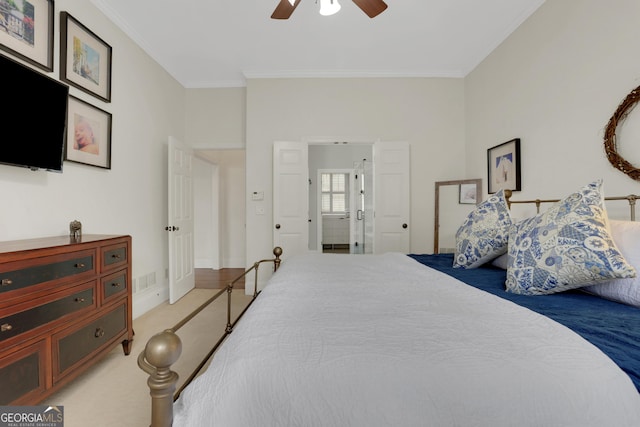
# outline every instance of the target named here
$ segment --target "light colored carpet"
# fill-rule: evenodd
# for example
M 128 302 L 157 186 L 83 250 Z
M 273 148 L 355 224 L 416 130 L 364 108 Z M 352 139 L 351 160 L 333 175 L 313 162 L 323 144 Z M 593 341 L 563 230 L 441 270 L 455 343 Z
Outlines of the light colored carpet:
M 147 383 L 148 375 L 137 366 L 137 358 L 150 337 L 163 330 L 172 327 L 193 310 L 215 294 L 219 290 L 211 289 L 194 289 L 173 305 L 164 303 L 134 320 L 133 325 L 135 333 L 131 354 L 125 357 L 120 345 L 114 349 L 99 362 L 58 392 L 45 400 L 42 404 L 64 406 L 64 427 L 109 427 L 113 426 L 126 427 L 141 427 L 149 425 L 151 405 Z M 227 320 L 226 310 L 227 304 L 227 296 L 226 291 L 206 309 L 178 331 L 182 344 L 182 356 L 172 369 L 180 375 L 177 389 L 186 380 L 192 371 L 224 332 Z M 232 292 L 232 322 L 249 302 L 251 297 L 244 294 L 243 289 Z

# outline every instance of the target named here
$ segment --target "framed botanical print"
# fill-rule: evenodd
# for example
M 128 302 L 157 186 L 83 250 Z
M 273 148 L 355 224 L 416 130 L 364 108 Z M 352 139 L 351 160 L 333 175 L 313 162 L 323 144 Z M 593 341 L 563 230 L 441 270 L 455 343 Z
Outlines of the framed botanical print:
M 0 49 L 1 49 L 46 71 L 53 71 L 54 18 L 54 0 L 16 0 L 8 1 L 0 0 Z
M 112 47 L 66 12 L 61 12 L 60 57 L 60 79 L 69 84 L 106 102 L 111 102 Z

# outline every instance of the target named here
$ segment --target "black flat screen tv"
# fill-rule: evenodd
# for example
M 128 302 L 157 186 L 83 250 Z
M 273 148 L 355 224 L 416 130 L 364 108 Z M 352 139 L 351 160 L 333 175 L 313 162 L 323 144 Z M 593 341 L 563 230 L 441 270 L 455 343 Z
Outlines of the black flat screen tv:
M 15 166 L 26 167 L 33 170 L 42 169 L 58 172 L 62 172 L 65 141 L 65 132 L 67 119 L 68 87 L 62 83 L 4 56 L 0 55 L 0 119 L 2 124 L 0 134 L 0 163 Z

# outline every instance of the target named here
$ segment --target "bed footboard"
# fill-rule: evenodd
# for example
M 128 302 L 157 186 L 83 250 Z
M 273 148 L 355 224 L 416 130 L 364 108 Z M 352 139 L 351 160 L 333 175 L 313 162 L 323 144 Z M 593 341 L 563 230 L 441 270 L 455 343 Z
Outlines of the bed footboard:
M 223 289 L 190 313 L 173 327 L 156 334 L 149 339 L 144 349 L 139 355 L 137 361 L 139 367 L 149 375 L 147 382 L 149 387 L 152 402 L 150 427 L 168 427 L 172 425 L 173 417 L 173 404 L 183 390 L 199 373 L 223 341 L 233 330 L 234 325 L 242 316 L 260 293 L 257 289 L 259 265 L 266 262 L 273 262 L 275 272 L 280 266 L 282 251 L 281 247 L 276 247 L 273 251 L 275 258 L 260 260 L 233 280 Z M 227 325 L 223 334 L 180 389 L 176 393 L 176 386 L 178 379 L 178 374 L 170 369 L 179 358 L 182 350 L 182 343 L 176 332 L 189 321 L 226 291 L 227 293 Z M 252 298 L 247 306 L 233 322 L 231 318 L 231 294 L 234 284 L 255 269 L 254 293 Z

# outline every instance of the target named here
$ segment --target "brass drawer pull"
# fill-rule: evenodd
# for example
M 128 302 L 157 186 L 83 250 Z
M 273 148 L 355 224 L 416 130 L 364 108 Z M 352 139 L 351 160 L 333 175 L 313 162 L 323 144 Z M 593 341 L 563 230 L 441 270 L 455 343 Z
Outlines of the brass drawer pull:
M 101 328 L 97 328 L 94 335 L 96 338 L 100 338 L 100 337 L 104 336 L 105 333 L 103 329 Z
M 117 254 L 112 254 L 111 257 L 115 259 L 119 259 L 121 258 L 120 254 L 119 254 L 115 253 Z
M 85 267 L 85 264 L 83 263 L 78 263 L 74 265 L 76 266 L 75 267 L 80 269 Z
M 11 324 L 5 323 L 0 326 L 0 332 L 2 332 L 9 331 L 13 329 L 13 326 Z
M 121 286 L 121 284 L 117 282 L 115 282 L 111 284 L 111 286 L 117 288 Z
M 11 279 L 2 279 L 0 283 L 3 286 L 8 286 L 12 284 L 13 283 Z
M 85 299 L 80 297 L 76 297 L 78 298 L 75 298 L 75 302 L 81 303 L 85 302 Z

